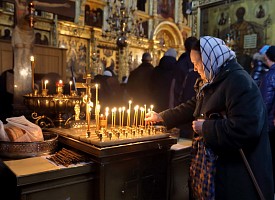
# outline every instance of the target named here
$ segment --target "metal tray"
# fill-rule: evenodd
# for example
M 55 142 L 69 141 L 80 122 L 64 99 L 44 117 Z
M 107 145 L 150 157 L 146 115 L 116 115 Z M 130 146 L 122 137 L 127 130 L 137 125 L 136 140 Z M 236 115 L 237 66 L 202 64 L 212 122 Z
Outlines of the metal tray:
M 58 145 L 58 135 L 57 133 L 49 132 L 43 132 L 44 140 L 45 141 L 37 142 L 12 142 L 0 141 L 0 157 L 10 158 L 14 159 L 18 159 L 30 157 L 40 156 L 52 154 L 56 152 Z

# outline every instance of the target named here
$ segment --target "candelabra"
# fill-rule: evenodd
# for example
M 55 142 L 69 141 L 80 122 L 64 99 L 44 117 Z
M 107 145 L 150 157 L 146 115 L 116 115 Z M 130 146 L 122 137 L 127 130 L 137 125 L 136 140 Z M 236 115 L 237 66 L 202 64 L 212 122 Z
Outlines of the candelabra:
M 116 43 L 119 48 L 123 48 L 127 46 L 127 37 L 130 35 L 135 36 L 139 38 L 144 36 L 144 29 L 142 26 L 142 20 L 140 19 L 136 19 L 136 1 L 131 1 L 133 0 L 128 1 L 126 5 L 124 0 L 117 1 L 117 0 L 111 1 L 113 0 L 107 0 L 107 5 L 108 13 L 106 21 L 107 23 L 107 27 L 103 32 L 103 37 L 107 37 L 111 39 L 116 39 Z

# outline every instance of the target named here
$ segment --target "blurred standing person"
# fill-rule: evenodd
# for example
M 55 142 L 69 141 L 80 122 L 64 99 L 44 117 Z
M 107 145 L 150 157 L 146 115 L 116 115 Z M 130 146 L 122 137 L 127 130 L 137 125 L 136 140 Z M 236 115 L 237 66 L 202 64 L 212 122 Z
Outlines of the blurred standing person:
M 192 126 L 195 133 L 193 140 L 192 153 L 196 150 L 198 143 L 203 146 L 201 153 L 197 158 L 192 157 L 190 169 L 190 184 L 191 198 L 196 199 L 237 200 L 253 200 L 260 199 L 255 186 L 247 167 L 240 152 L 243 152 L 252 170 L 265 199 L 270 200 L 274 199 L 272 172 L 272 164 L 270 146 L 269 142 L 267 118 L 265 106 L 259 89 L 251 77 L 237 62 L 235 53 L 226 46 L 225 42 L 218 38 L 207 36 L 203 36 L 199 41 L 191 50 L 191 59 L 194 65 L 194 70 L 200 74 L 201 78 L 196 83 L 196 97 L 176 107 L 160 113 L 151 112 L 146 115 L 146 122 L 163 122 L 169 129 L 181 123 L 192 121 Z M 193 169 L 206 162 L 210 165 L 205 168 L 198 169 L 195 172 Z M 199 161 L 207 152 L 212 161 L 211 163 L 207 160 Z M 204 176 L 200 176 L 197 172 L 201 172 Z M 207 170 L 209 170 L 207 174 L 203 173 Z M 194 162 L 195 158 L 199 162 Z
M 96 75 L 94 78 L 94 83 L 98 83 L 99 85 L 99 94 L 98 96 L 100 104 L 103 107 L 114 107 L 119 105 L 123 105 L 123 101 L 121 97 L 122 95 L 122 90 L 120 86 L 120 84 L 116 76 L 113 76 L 111 72 L 109 70 L 105 70 L 102 75 L 100 74 Z
M 151 99 L 149 86 L 150 86 L 151 75 L 154 68 L 154 66 L 150 63 L 152 62 L 152 58 L 150 53 L 144 53 L 142 56 L 142 63 L 135 69 L 131 72 L 128 78 L 127 87 L 126 85 L 127 92 L 129 96 L 133 101 L 134 104 L 138 104 L 140 105 L 147 104 L 151 104 Z
M 173 93 L 170 93 L 171 89 L 173 89 L 173 86 L 171 86 L 173 78 L 175 77 L 175 71 L 177 62 L 176 57 L 177 59 L 177 53 L 175 49 L 171 48 L 165 52 L 163 57 L 159 60 L 159 65 L 155 67 L 152 73 L 151 84 L 150 88 L 151 88 L 152 99 L 154 106 L 155 110 L 159 112 L 165 110 L 169 108 L 174 107 L 174 97 Z
M 263 78 L 261 83 L 260 88 L 267 110 L 268 116 L 269 134 L 272 153 L 273 163 L 273 180 L 275 180 L 275 173 L 274 175 L 275 169 L 274 170 L 275 164 L 275 127 L 273 122 L 275 113 L 275 46 L 270 46 L 267 50 L 265 54 L 265 58 L 267 66 L 269 67 L 269 71 L 267 72 Z
M 194 66 L 192 62 L 191 61 L 190 57 L 191 47 L 199 40 L 195 37 L 191 36 L 186 39 L 184 43 L 185 51 L 179 58 L 177 62 L 177 66 L 175 76 L 176 83 L 175 81 L 174 96 L 174 106 L 177 106 L 185 102 L 195 96 L 195 92 L 194 87 L 196 81 L 199 77 L 199 74 L 195 71 L 194 70 Z M 188 138 L 192 138 L 193 137 L 193 133 L 192 124 L 190 121 L 189 123 L 178 126 L 180 130 L 180 137 Z
M 255 53 L 253 56 L 253 62 L 252 64 L 253 66 L 252 70 L 251 75 L 253 79 L 257 84 L 259 86 L 260 86 L 262 78 L 269 69 L 267 65 L 265 63 L 265 53 L 270 46 L 268 45 L 266 45 L 262 47 L 259 52 Z

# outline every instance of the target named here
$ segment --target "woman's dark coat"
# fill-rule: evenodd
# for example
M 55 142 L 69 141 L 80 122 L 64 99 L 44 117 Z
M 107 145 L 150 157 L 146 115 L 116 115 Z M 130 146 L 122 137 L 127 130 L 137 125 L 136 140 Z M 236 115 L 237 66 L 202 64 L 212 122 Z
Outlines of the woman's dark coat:
M 196 102 L 195 98 L 175 108 L 160 113 L 169 129 L 178 124 L 193 120 L 196 118 L 202 117 L 206 119 L 202 128 L 204 142 L 218 154 L 215 182 L 216 190 L 216 200 L 250 200 L 259 199 L 255 188 L 238 150 L 242 148 L 254 173 L 266 200 L 274 200 L 270 146 L 267 131 L 267 116 L 264 104 L 258 87 L 248 73 L 233 59 L 220 73 L 214 80 L 212 84 L 207 86 L 203 89 L 201 97 Z M 224 114 L 227 117 L 218 117 Z

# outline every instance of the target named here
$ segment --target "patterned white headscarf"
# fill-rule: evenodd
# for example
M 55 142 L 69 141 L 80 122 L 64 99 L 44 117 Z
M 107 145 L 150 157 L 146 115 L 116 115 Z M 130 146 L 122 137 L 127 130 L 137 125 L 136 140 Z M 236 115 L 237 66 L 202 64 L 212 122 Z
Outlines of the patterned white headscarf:
M 224 41 L 218 38 L 213 37 L 209 36 L 205 36 L 200 38 L 200 47 L 202 60 L 204 67 L 204 71 L 208 84 L 211 83 L 218 73 L 219 73 L 221 66 L 225 64 L 230 60 L 236 57 L 235 52 L 233 51 L 227 46 L 226 45 Z

